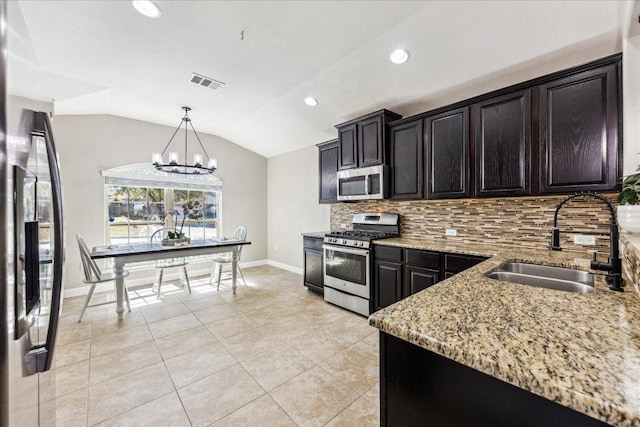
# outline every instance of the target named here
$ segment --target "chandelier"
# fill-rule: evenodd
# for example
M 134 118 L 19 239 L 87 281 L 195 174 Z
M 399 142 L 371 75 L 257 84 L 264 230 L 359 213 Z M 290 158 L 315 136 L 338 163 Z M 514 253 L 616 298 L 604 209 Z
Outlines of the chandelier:
M 186 174 L 190 174 L 213 173 L 217 168 L 217 159 L 209 157 L 199 137 L 192 124 L 188 114 L 191 108 L 183 105 L 182 110 L 184 110 L 185 114 L 175 131 L 161 153 L 152 153 L 152 162 L 155 168 L 161 171 L 173 173 Z M 168 163 L 164 163 L 163 157 L 178 132 L 184 123 L 184 163 L 179 163 L 179 155 L 177 151 L 170 151 L 168 154 Z M 199 153 L 193 154 L 193 164 L 187 164 L 188 153 L 187 149 L 188 135 L 188 127 L 190 126 L 207 160 L 207 167 L 203 166 L 203 155 Z

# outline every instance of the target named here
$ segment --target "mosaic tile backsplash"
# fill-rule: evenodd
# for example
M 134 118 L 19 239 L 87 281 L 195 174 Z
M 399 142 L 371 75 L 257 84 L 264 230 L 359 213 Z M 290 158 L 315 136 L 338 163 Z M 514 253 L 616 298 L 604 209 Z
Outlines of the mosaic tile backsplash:
M 540 196 L 508 198 L 439 200 L 397 201 L 388 200 L 341 203 L 331 204 L 331 230 L 338 230 L 343 223 L 350 229 L 353 214 L 360 212 L 381 212 L 398 213 L 402 216 L 401 235 L 408 238 L 428 238 L 456 242 L 468 242 L 519 246 L 545 249 L 549 248 L 555 208 L 566 196 Z M 558 224 L 561 231 L 561 246 L 564 250 L 595 251 L 604 254 L 609 253 L 609 211 L 604 203 L 588 198 L 577 198 L 564 205 L 558 217 Z M 575 245 L 572 238 L 581 231 L 596 234 L 596 246 Z M 457 236 L 445 236 L 445 229 L 456 229 Z M 614 203 L 616 194 L 604 194 L 610 200 Z

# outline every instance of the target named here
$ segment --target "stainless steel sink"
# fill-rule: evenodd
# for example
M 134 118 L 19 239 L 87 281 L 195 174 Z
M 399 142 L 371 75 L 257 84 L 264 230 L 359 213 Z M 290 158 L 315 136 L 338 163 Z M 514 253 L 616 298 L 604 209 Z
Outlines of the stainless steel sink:
M 594 290 L 594 275 L 588 272 L 574 269 L 547 266 L 534 264 L 510 262 L 487 274 L 487 277 L 494 279 L 537 287 L 571 292 L 584 293 L 592 293 Z

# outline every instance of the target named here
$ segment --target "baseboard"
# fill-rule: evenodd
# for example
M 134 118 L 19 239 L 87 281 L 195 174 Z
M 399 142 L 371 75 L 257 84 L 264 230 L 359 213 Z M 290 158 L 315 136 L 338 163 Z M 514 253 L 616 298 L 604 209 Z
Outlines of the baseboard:
M 267 264 L 281 269 L 301 275 L 303 274 L 303 270 L 304 269 L 279 262 L 271 260 L 268 260 Z
M 127 278 L 126 283 L 129 288 L 133 288 L 146 285 L 151 285 L 154 279 L 153 272 L 150 276 L 135 278 Z M 64 289 L 64 298 L 68 298 L 87 295 L 90 287 L 89 285 L 86 286 L 76 287 L 68 289 Z M 207 276 L 211 274 L 211 263 L 209 262 L 207 267 L 203 267 L 188 270 L 189 277 L 194 277 Z M 269 260 L 255 260 L 257 261 L 240 262 L 240 268 L 249 268 L 269 264 Z M 104 292 L 113 291 L 114 287 L 114 282 L 107 282 L 96 285 L 95 292 Z M 163 281 L 180 280 L 180 275 L 179 270 L 165 275 L 164 274 Z M 230 263 L 229 266 L 223 268 L 223 272 L 230 270 Z M 150 269 L 151 273 L 154 270 Z

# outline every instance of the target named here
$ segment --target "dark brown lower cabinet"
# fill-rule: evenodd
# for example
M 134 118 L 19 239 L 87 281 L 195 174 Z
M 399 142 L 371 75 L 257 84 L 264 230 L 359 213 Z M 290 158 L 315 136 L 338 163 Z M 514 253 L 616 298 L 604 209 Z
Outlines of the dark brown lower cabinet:
M 459 363 L 385 333 L 380 332 L 380 380 L 381 416 L 380 425 L 384 427 L 463 426 L 532 426 L 603 426 L 607 424 Z
M 374 245 L 374 259 L 373 302 L 372 311 L 376 311 L 386 307 L 400 300 L 434 285 L 442 280 L 473 266 L 486 259 L 485 257 L 466 255 L 449 254 L 431 251 Z
M 450 273 L 452 275 L 456 274 L 474 266 L 479 263 L 487 259 L 486 257 L 468 255 L 448 254 L 444 254 L 444 269 L 446 273 Z
M 319 293 L 324 293 L 323 288 L 323 251 L 322 249 L 323 239 L 321 238 L 303 237 L 303 254 L 304 260 L 303 283 L 309 289 Z
M 438 271 L 407 265 L 405 268 L 405 274 L 403 294 L 405 297 L 425 289 L 435 284 L 440 281 L 440 273 Z
M 374 284 L 374 310 L 376 311 L 388 306 L 398 301 L 403 298 L 402 271 L 402 263 L 375 260 L 374 263 L 374 275 L 375 279 Z

